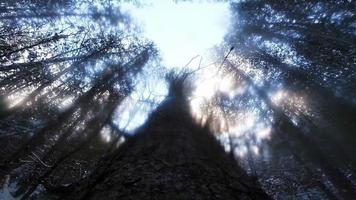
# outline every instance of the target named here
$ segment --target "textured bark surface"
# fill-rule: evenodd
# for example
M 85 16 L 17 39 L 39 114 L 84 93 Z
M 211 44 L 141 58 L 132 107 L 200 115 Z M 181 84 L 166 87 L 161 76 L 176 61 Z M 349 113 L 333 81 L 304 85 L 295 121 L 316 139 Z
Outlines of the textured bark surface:
M 72 199 L 269 199 L 256 183 L 250 180 L 245 174 L 227 154 L 209 131 L 197 125 L 190 115 L 186 101 L 171 97 L 166 100 L 150 117 L 147 123 L 139 129 L 137 134 L 123 145 L 112 155 L 101 162 L 92 176 L 78 185 L 71 194 L 65 198 Z

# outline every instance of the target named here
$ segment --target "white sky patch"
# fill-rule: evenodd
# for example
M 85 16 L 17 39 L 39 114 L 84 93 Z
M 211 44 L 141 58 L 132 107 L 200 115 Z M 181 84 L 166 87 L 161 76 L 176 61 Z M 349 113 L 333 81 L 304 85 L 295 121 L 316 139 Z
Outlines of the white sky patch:
M 210 53 L 211 49 L 223 42 L 224 37 L 227 32 L 230 25 L 230 8 L 228 2 L 212 2 L 204 1 L 182 2 L 176 3 L 170 0 L 153 0 L 149 1 L 144 1 L 143 5 L 138 5 L 130 2 L 121 4 L 121 11 L 126 12 L 133 20 L 142 34 L 148 39 L 154 42 L 159 51 L 162 60 L 161 65 L 167 68 L 180 68 L 185 67 L 190 60 L 189 67 L 195 70 L 200 66 L 203 67 L 211 64 L 213 59 Z M 131 94 L 131 99 L 127 101 L 122 108 L 120 117 L 115 121 L 121 129 L 131 132 L 146 121 L 148 115 L 153 109 L 147 104 L 138 99 L 145 99 L 137 95 L 141 95 L 145 96 L 146 87 L 152 85 L 150 80 L 145 78 L 143 87 L 137 87 L 136 95 Z M 210 69 L 200 70 L 198 79 L 210 77 L 205 81 L 215 88 L 222 77 L 219 79 L 213 74 L 216 70 L 209 70 L 214 67 L 208 67 Z M 148 96 L 155 96 L 155 94 L 161 94 L 162 98 L 154 98 L 158 105 L 167 93 L 167 84 L 158 83 L 148 90 L 153 93 Z M 203 97 L 209 97 L 213 95 L 214 90 L 205 88 L 196 88 L 196 93 Z M 229 85 L 225 84 L 223 90 L 228 90 Z M 214 81 L 210 80 L 213 76 Z
M 220 44 L 223 40 L 224 36 L 227 32 L 230 25 L 230 16 L 229 3 L 225 2 L 208 2 L 202 1 L 173 3 L 173 1 L 165 0 L 154 0 L 146 6 L 138 7 L 128 3 L 123 5 L 123 10 L 129 12 L 130 14 L 142 28 L 145 36 L 155 42 L 161 52 L 163 63 L 168 67 L 183 67 L 193 56 L 206 54 L 207 51 L 215 45 Z

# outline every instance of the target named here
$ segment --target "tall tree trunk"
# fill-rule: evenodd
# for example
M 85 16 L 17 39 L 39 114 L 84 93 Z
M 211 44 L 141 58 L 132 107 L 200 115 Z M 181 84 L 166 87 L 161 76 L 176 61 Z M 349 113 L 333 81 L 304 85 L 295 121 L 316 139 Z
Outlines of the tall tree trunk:
M 73 194 L 67 195 L 66 199 L 194 199 L 270 199 L 236 164 L 226 153 L 210 132 L 196 124 L 190 114 L 188 105 L 181 95 L 176 96 L 171 93 L 165 101 L 149 118 L 145 125 L 138 130 L 135 136 L 131 138 L 110 157 L 99 164 L 93 174 L 75 188 Z

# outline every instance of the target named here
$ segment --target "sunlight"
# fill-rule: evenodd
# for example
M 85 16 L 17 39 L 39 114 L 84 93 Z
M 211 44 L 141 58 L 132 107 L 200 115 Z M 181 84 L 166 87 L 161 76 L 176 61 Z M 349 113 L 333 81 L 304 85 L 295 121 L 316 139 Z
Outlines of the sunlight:
M 204 69 L 199 72 L 197 72 L 198 74 L 196 82 L 196 87 L 193 93 L 193 97 L 203 98 L 205 101 L 209 101 L 218 91 L 229 95 L 233 95 L 235 90 L 236 84 L 235 85 L 236 80 L 230 75 L 228 75 L 222 74 L 216 65 L 213 65 L 212 67 L 208 69 Z
M 167 67 L 183 67 L 193 56 L 206 54 L 209 49 L 222 42 L 224 36 L 227 32 L 230 25 L 230 11 L 228 2 L 202 1 L 190 1 L 178 2 L 163 0 L 149 1 L 144 7 L 138 7 L 129 2 L 123 5 L 123 10 L 130 13 L 133 17 L 143 28 L 145 36 L 154 41 L 158 48 L 160 49 L 163 62 Z
M 6 97 L 6 101 L 7 107 L 11 109 L 12 108 L 16 106 L 21 105 L 22 101 L 36 88 L 34 87 L 28 87 L 24 89 L 14 93 L 10 94 Z
M 272 101 L 275 105 L 283 108 L 290 111 L 289 113 L 294 113 L 295 116 L 288 116 L 292 118 L 301 114 L 306 115 L 311 115 L 312 112 L 307 103 L 306 98 L 304 95 L 299 94 L 287 91 L 283 89 L 280 89 L 273 93 L 270 97 Z
M 234 83 L 236 82 L 232 76 L 230 75 L 226 75 L 228 76 L 223 77 L 219 84 L 219 86 L 218 90 L 224 93 L 229 94 L 231 95 L 235 84 Z
M 106 126 L 101 130 L 100 134 L 104 142 L 110 142 L 112 139 L 111 133 L 111 129 L 107 126 Z
M 255 155 L 259 155 L 260 151 L 259 147 L 255 145 L 253 145 L 249 148 L 251 148 L 253 154 L 254 153 Z
M 257 139 L 268 139 L 270 137 L 271 133 L 271 127 L 266 127 L 268 128 L 262 128 L 264 129 L 257 130 L 256 135 Z
M 208 69 L 203 69 L 197 72 L 196 80 L 194 82 L 196 87 L 195 87 L 190 100 L 191 111 L 194 116 L 196 120 L 204 123 L 207 117 L 208 117 L 206 112 L 204 115 L 204 111 L 206 111 L 206 105 L 213 101 L 213 97 L 219 92 L 223 93 L 228 95 L 231 100 L 238 92 L 238 90 L 236 87 L 236 81 L 233 76 L 224 74 L 221 73 L 219 69 L 216 65 L 212 65 L 212 68 Z M 225 126 L 221 119 L 220 126 Z
M 194 114 L 196 118 L 201 119 L 203 117 L 202 114 L 202 105 L 205 103 L 203 98 L 193 98 L 190 102 L 191 110 L 193 114 Z
M 222 78 L 218 73 L 218 71 L 215 67 L 208 70 L 202 70 L 197 77 L 196 83 L 200 83 L 195 85 L 197 86 L 196 87 L 193 93 L 193 96 L 202 98 L 206 100 L 210 100 L 216 92 L 218 90 L 221 80 L 222 82 Z
M 231 64 L 232 65 L 237 67 L 239 71 L 238 74 L 241 73 L 242 73 L 247 76 L 250 77 L 256 86 L 262 86 L 266 77 L 265 78 L 266 75 L 262 69 L 261 68 L 254 65 L 249 60 L 245 58 L 240 55 L 236 54 L 231 54 L 228 60 Z
M 237 136 L 239 136 L 243 135 L 247 131 L 253 127 L 257 120 L 257 115 L 252 112 L 248 112 L 241 115 L 241 118 L 237 119 L 236 120 L 236 124 L 230 127 L 229 128 L 228 132 L 232 135 Z
M 276 105 L 277 105 L 282 102 L 285 98 L 288 98 L 288 92 L 284 90 L 279 90 L 273 94 L 271 98 L 272 102 Z
M 248 153 L 248 149 L 246 145 L 241 145 L 243 146 L 238 146 L 238 147 L 234 149 L 235 153 L 235 155 L 237 155 L 241 158 L 242 158 Z
M 236 96 L 244 93 L 248 87 L 247 86 L 246 84 L 240 84 L 239 86 L 234 89 L 229 90 L 228 93 L 230 99 L 232 99 Z
M 179 68 L 186 67 L 194 70 L 200 67 L 206 67 L 208 63 L 212 63 L 212 59 L 209 51 L 216 45 L 220 44 L 230 25 L 230 12 L 229 3 L 225 2 L 195 1 L 188 1 L 178 2 L 162 0 L 155 0 L 136 3 L 130 2 L 126 2 L 121 4 L 122 11 L 129 14 L 135 22 L 144 36 L 153 41 L 158 49 L 162 60 L 161 64 L 167 68 Z M 139 101 L 142 99 L 147 99 L 147 95 L 144 97 L 136 95 L 145 93 L 147 84 L 153 86 L 149 91 L 153 93 L 159 93 L 161 97 L 151 102 L 158 104 L 163 98 L 167 91 L 166 85 L 161 83 L 156 84 L 145 77 L 144 86 L 137 87 L 135 94 L 131 95 L 130 99 L 124 102 L 117 113 L 122 113 L 115 120 L 120 128 L 131 132 L 145 121 L 148 115 L 153 109 L 152 105 Z M 209 68 L 199 70 L 197 77 L 192 84 L 197 85 L 190 102 L 193 114 L 203 118 L 201 106 L 213 97 L 214 94 L 219 90 L 226 93 L 233 87 L 233 79 L 230 77 L 224 77 L 216 70 L 216 66 L 210 66 Z M 202 82 L 205 84 L 194 84 L 198 82 Z
M 68 108 L 68 107 L 72 105 L 72 104 L 75 100 L 75 96 L 66 96 L 68 97 L 64 97 L 61 101 L 58 107 L 59 107 L 59 109 L 63 110 Z
M 130 99 L 127 99 L 118 107 L 116 117 L 114 117 L 115 121 L 113 122 L 122 130 L 124 130 L 130 133 L 131 133 L 139 126 L 145 122 L 148 117 L 149 111 L 152 109 L 146 105 L 139 102 L 138 99 L 132 98 L 128 98 Z

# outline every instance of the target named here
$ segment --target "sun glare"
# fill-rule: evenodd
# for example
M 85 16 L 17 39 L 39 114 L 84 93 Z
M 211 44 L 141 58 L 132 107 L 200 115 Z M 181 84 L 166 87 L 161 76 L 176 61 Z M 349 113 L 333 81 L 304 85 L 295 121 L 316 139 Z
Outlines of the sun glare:
M 138 7 L 129 3 L 124 4 L 123 9 L 131 14 L 134 19 L 140 24 L 146 37 L 154 41 L 157 46 L 160 50 L 163 62 L 168 67 L 182 67 L 193 57 L 197 55 L 205 55 L 209 49 L 221 43 L 225 34 L 227 33 L 230 22 L 230 15 L 229 4 L 226 2 L 200 1 L 190 1 L 178 2 L 163 0 L 149 1 L 146 6 Z
M 196 78 L 193 84 L 197 86 L 191 98 L 191 107 L 194 114 L 200 118 L 203 117 L 202 106 L 206 103 L 219 91 L 229 93 L 233 86 L 233 82 L 232 78 L 221 74 L 217 69 L 217 66 L 213 65 L 214 61 L 210 52 L 215 46 L 220 44 L 223 40 L 224 36 L 228 31 L 230 24 L 230 6 L 228 2 L 198 1 L 186 1 L 178 2 L 162 0 L 156 0 L 154 1 L 145 1 L 143 5 L 138 6 L 133 3 L 128 2 L 122 4 L 122 10 L 130 15 L 146 37 L 154 42 L 159 51 L 162 61 L 162 65 L 167 68 L 189 68 L 193 70 L 200 68 L 204 68 L 196 72 Z M 120 118 L 123 121 L 119 123 L 121 128 L 132 130 L 140 125 L 146 119 L 147 113 L 150 109 L 143 110 L 134 105 L 129 105 L 125 107 Z M 157 90 L 162 90 L 167 85 L 157 84 L 152 90 L 153 94 Z M 133 117 L 130 110 L 135 110 L 136 114 Z M 134 96 L 131 102 L 137 102 Z

